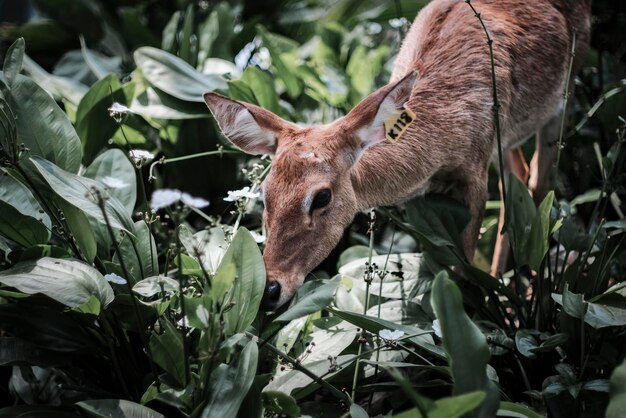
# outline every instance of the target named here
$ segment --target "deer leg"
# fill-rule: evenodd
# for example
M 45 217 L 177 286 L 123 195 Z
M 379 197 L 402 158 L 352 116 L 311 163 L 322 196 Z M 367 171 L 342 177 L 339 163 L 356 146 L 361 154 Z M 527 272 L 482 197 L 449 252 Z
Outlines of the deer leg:
M 491 265 L 491 275 L 495 277 L 503 272 L 506 267 L 509 254 L 509 243 L 507 235 L 503 233 L 504 222 L 505 218 L 505 210 L 504 203 L 501 199 L 501 203 L 498 226 L 498 232 Z M 521 149 L 518 148 L 513 150 L 506 152 L 504 160 L 504 169 L 503 178 L 508 181 L 509 172 L 518 177 L 525 185 L 528 180 L 529 173 L 529 169 L 526 163 Z M 502 184 L 501 181 L 499 185 L 501 197 L 502 195 Z
M 536 144 L 536 150 L 530 164 L 530 178 L 528 184 L 533 196 L 534 200 L 537 206 L 542 202 L 549 190 L 551 185 L 551 172 L 558 148 L 558 141 L 561 115 L 560 113 L 553 118 L 537 133 Z
M 468 206 L 470 213 L 470 220 L 468 224 L 465 228 L 462 235 L 464 251 L 466 258 L 470 263 L 473 259 L 476 248 L 481 225 L 484 213 L 487 196 L 487 166 L 482 169 L 483 174 L 466 185 L 465 197 L 465 201 Z M 471 174 L 465 178 L 472 178 Z

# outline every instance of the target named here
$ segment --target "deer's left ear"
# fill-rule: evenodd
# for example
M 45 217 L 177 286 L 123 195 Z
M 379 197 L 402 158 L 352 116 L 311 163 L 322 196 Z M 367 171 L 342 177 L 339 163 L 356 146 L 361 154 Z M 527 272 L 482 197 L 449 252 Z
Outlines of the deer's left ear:
M 221 131 L 232 144 L 249 154 L 275 154 L 278 146 L 277 140 L 279 132 L 294 126 L 273 113 L 255 105 L 234 100 L 212 92 L 208 92 L 203 96 L 206 103 L 217 122 Z
M 358 142 L 356 152 L 359 155 L 368 148 L 386 140 L 386 135 L 384 123 L 391 118 L 398 114 L 404 108 L 410 97 L 412 89 L 416 79 L 416 73 L 412 71 L 400 80 L 394 83 L 389 84 L 381 88 L 364 99 L 346 116 L 345 121 L 347 128 L 355 134 Z

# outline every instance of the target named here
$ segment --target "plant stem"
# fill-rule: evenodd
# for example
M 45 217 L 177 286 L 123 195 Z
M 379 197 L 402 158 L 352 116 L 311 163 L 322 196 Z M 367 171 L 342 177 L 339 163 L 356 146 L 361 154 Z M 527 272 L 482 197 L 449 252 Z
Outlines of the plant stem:
M 183 325 L 181 328 L 181 335 L 183 342 L 184 361 L 185 373 L 185 385 L 187 386 L 190 381 L 189 354 L 189 350 L 186 332 L 187 325 L 186 322 L 187 321 L 184 296 L 184 278 L 182 270 L 182 263 L 181 244 L 179 234 L 179 228 L 176 228 L 176 244 L 178 264 L 178 279 L 179 283 L 180 305 L 181 313 L 183 320 Z
M 372 257 L 374 241 L 374 236 L 375 214 L 373 208 L 370 213 L 369 231 L 369 247 L 368 262 L 366 266 L 365 276 L 366 288 L 365 292 L 364 315 L 366 314 L 369 306 L 370 291 L 370 285 L 373 278 L 374 270 L 372 264 Z M 356 389 L 358 378 L 360 361 L 360 357 L 362 352 L 363 346 L 366 342 L 366 331 L 363 327 L 359 341 L 357 357 L 353 378 L 351 397 L 354 401 L 356 393 Z
M 268 343 L 261 338 L 247 331 L 245 333 L 250 339 L 261 341 L 262 344 L 269 350 L 291 365 L 296 370 L 301 372 L 334 394 L 338 399 L 352 403 L 352 399 L 348 395 L 329 383 L 325 381 L 302 365 L 301 363 L 282 352 L 279 349 Z
M 160 392 L 160 382 L 157 369 L 152 359 L 150 347 L 145 334 L 146 327 L 139 311 L 138 303 L 132 289 L 130 282 L 130 276 L 123 259 L 123 258 L 120 252 L 119 260 L 122 271 L 126 279 L 126 284 L 133 307 L 133 309 L 137 325 L 139 328 L 139 333 L 142 343 L 147 354 L 149 364 L 154 375 L 157 388 Z M 103 215 L 109 236 L 115 247 L 116 252 L 119 250 L 119 243 L 116 238 L 105 209 L 105 205 L 103 197 L 97 191 L 98 205 Z
M 236 150 L 226 150 L 220 149 L 215 151 L 210 151 L 204 152 L 166 159 L 165 158 L 155 161 L 150 165 L 149 172 L 149 179 L 154 179 L 153 172 L 155 165 L 161 165 L 170 163 L 183 161 L 191 159 L 214 155 L 235 154 L 241 154 L 241 152 Z

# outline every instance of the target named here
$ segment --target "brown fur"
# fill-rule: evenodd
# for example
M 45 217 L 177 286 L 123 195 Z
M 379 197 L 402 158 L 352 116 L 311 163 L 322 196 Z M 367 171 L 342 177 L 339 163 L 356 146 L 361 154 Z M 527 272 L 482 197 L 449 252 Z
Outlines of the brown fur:
M 469 6 L 460 0 L 435 0 L 422 10 L 413 24 L 397 57 L 391 83 L 364 99 L 346 116 L 328 125 L 299 128 L 251 105 L 208 94 L 207 103 L 224 131 L 236 132 L 233 113 L 246 108 L 258 123 L 259 132 L 275 140 L 271 146 L 263 146 L 264 152 L 275 153 L 273 166 L 264 184 L 268 238 L 264 256 L 269 279 L 281 283 L 282 292 L 277 306 L 287 301 L 301 284 L 306 274 L 328 255 L 357 211 L 364 208 L 401 202 L 417 194 L 452 188 L 470 209 L 472 220 L 464 232 L 464 248 L 468 259 L 473 256 L 486 197 L 487 168 L 495 152 L 491 74 L 489 55 L 484 32 Z M 579 66 L 589 42 L 590 0 L 475 0 L 471 2 L 480 13 L 493 39 L 503 144 L 508 149 L 519 145 L 559 113 L 566 79 L 569 50 L 574 30 L 577 35 L 575 70 Z M 372 123 L 383 100 L 392 99 L 399 109 L 405 102 L 418 118 L 397 143 L 364 140 L 361 133 Z M 314 191 L 326 187 L 334 191 L 331 205 L 309 214 L 302 211 L 303 200 Z M 241 139 L 231 133 L 230 140 L 244 150 L 259 152 L 252 138 Z M 417 77 L 414 82 L 410 76 L 414 71 Z

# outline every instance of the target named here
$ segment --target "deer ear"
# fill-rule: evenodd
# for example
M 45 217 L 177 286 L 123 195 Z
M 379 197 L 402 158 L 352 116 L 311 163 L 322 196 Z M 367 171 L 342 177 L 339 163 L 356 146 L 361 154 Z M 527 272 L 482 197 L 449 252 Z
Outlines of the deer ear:
M 234 145 L 249 154 L 267 154 L 274 155 L 277 147 L 277 135 L 282 130 L 288 128 L 291 124 L 269 111 L 252 104 L 240 102 L 212 92 L 208 92 L 203 96 L 207 105 L 217 122 L 220 129 L 226 138 Z
M 358 156 L 368 148 L 381 142 L 385 141 L 386 137 L 384 122 L 397 115 L 400 110 L 404 108 L 410 97 L 412 89 L 416 79 L 416 72 L 412 71 L 400 80 L 383 87 L 362 100 L 346 117 L 347 122 L 351 125 L 349 129 L 356 134 L 358 144 L 356 151 Z

